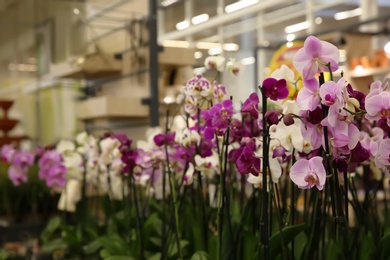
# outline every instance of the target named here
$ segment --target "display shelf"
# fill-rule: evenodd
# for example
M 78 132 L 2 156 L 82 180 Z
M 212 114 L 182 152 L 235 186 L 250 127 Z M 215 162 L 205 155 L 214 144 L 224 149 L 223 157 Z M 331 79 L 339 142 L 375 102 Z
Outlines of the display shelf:
M 368 68 L 356 69 L 345 73 L 348 74 L 350 77 L 355 78 L 359 78 L 364 77 L 377 76 L 386 74 L 390 72 L 390 67 L 380 67 L 376 68 Z

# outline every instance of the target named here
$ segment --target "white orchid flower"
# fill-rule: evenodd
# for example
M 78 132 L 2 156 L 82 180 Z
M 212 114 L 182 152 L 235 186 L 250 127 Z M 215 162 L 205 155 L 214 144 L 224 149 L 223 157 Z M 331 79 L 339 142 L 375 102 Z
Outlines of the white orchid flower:
M 204 175 L 210 177 L 212 177 L 215 173 L 219 171 L 219 160 L 218 155 L 217 153 L 213 153 L 211 156 L 203 158 L 199 155 L 195 155 L 194 159 L 195 161 L 195 169 L 199 171 Z
M 222 70 L 223 72 L 224 68 L 225 58 L 221 56 L 210 56 L 205 59 L 205 63 L 204 64 L 207 69 L 215 69 L 221 72 Z
M 187 128 L 184 129 L 184 130 L 180 132 L 176 132 L 175 141 L 184 146 L 189 146 L 193 144 L 199 145 L 200 143 L 201 138 L 198 132 L 194 130 L 190 130 Z

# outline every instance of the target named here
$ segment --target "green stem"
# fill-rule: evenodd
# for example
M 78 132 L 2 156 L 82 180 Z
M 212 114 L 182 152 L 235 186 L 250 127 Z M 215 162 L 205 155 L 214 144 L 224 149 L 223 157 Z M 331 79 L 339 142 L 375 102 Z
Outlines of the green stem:
M 145 259 L 144 252 L 144 246 L 142 234 L 142 223 L 140 215 L 140 211 L 139 207 L 138 198 L 135 181 L 133 174 L 131 177 L 130 175 L 130 181 L 131 181 L 134 199 L 135 206 L 136 212 L 136 220 L 138 235 L 138 237 L 140 245 L 140 255 L 141 259 Z
M 267 122 L 265 119 L 265 115 L 267 111 L 267 98 L 263 87 L 261 87 L 262 99 L 262 107 L 263 129 L 262 133 L 263 139 L 263 162 L 262 181 L 263 185 L 262 192 L 262 213 L 260 223 L 260 232 L 262 237 L 261 241 L 264 249 L 263 254 L 264 259 L 269 259 L 269 223 L 268 214 L 269 212 L 267 184 L 268 183 L 267 179 L 268 159 L 269 154 L 268 141 L 269 134 L 268 131 Z M 258 255 L 260 258 L 261 254 Z

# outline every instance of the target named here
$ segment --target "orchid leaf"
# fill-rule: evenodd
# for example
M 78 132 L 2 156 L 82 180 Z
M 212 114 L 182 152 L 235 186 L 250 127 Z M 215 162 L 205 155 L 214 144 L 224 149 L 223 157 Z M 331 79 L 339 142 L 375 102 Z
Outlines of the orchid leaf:
M 388 246 L 390 243 L 390 231 L 383 236 L 381 240 L 382 252 L 382 259 L 389 259 L 390 253 L 390 247 Z
M 190 260 L 208 260 L 209 258 L 207 253 L 203 251 L 199 251 L 195 252 L 192 256 Z
M 101 242 L 98 238 L 97 240 L 93 241 L 84 247 L 84 253 L 88 255 L 96 253 L 102 246 Z
M 273 235 L 272 236 L 269 241 L 270 247 L 270 259 L 275 259 L 277 255 L 279 255 L 282 251 L 282 244 L 281 239 L 283 238 L 285 246 L 286 245 L 287 245 L 297 236 L 303 231 L 306 229 L 306 224 L 298 224 L 300 225 L 289 226 L 283 229 L 282 232 L 279 232 Z
M 176 241 L 175 241 L 170 249 L 168 253 L 168 254 L 170 257 L 175 256 L 178 252 L 177 244 Z M 181 249 L 182 249 L 188 245 L 189 243 L 188 241 L 182 240 L 181 239 L 180 244 Z

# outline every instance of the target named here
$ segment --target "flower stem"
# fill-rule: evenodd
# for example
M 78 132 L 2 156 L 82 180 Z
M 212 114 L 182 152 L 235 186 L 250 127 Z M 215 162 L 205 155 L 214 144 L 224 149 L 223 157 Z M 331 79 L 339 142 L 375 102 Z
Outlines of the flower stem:
M 268 145 L 268 135 L 269 135 L 267 126 L 267 122 L 265 119 L 265 115 L 267 111 L 267 98 L 263 87 L 261 87 L 262 99 L 262 109 L 263 127 L 262 131 L 263 141 L 263 149 L 262 153 L 263 153 L 262 181 L 263 185 L 262 192 L 262 213 L 260 223 L 260 232 L 262 239 L 261 239 L 264 251 L 263 252 L 263 259 L 269 259 L 269 234 L 268 203 L 268 194 L 267 187 L 268 183 L 267 179 L 268 159 L 269 152 Z M 261 257 L 261 253 L 257 256 Z
M 177 246 L 178 256 L 179 254 L 179 259 L 183 260 L 182 251 L 181 253 L 180 238 L 179 234 L 180 232 L 179 224 L 178 211 L 178 202 L 176 194 L 175 176 L 171 172 L 169 156 L 168 149 L 168 145 L 165 139 L 165 145 L 164 143 L 165 148 L 166 160 L 166 166 L 169 178 L 170 190 L 172 197 L 173 206 L 174 210 L 174 214 L 175 226 L 174 225 L 175 230 L 175 234 Z M 169 133 L 168 124 L 166 121 L 166 125 L 165 134 Z M 169 110 L 167 110 L 166 115 L 167 120 L 168 122 L 169 114 Z
M 135 181 L 133 174 L 131 177 L 130 175 L 130 180 L 132 184 L 132 188 L 133 192 L 135 206 L 136 212 L 136 220 L 138 235 L 138 237 L 140 245 L 140 255 L 141 259 L 145 259 L 144 252 L 144 247 L 142 233 L 142 224 L 140 215 L 140 211 L 139 206 L 137 193 Z

